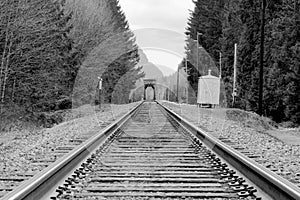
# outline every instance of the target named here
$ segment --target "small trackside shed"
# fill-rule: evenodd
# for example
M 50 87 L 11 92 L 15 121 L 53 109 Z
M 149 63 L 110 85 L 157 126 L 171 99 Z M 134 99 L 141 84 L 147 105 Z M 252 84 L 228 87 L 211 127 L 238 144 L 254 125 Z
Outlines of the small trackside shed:
M 198 90 L 197 103 L 201 105 L 217 106 L 219 105 L 220 93 L 220 78 L 215 76 L 213 76 L 211 75 L 211 71 L 210 69 L 208 75 L 200 77 L 198 83 Z

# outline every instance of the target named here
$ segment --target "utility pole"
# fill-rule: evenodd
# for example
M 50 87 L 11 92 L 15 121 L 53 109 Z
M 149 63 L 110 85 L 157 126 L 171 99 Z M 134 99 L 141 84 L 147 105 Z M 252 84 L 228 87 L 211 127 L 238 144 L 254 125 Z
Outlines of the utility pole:
M 179 103 L 179 70 L 180 66 L 178 66 L 177 75 L 177 103 Z
M 197 32 L 197 69 L 199 74 L 200 74 L 199 65 L 199 35 L 203 35 L 202 34 Z
M 222 77 L 222 54 L 220 51 L 219 65 L 220 63 L 220 69 L 219 76 L 221 80 Z
M 265 21 L 266 2 L 266 0 L 262 0 L 261 17 L 261 34 L 260 51 L 260 64 L 259 87 L 259 115 L 263 115 L 263 74 L 264 56 L 264 43 Z
M 198 81 L 198 90 L 197 88 L 198 95 L 200 95 L 199 91 L 200 92 L 199 80 L 201 76 L 199 66 L 199 47 L 200 49 L 199 44 L 199 35 L 203 36 L 202 35 L 204 34 L 200 33 L 197 32 L 197 69 L 199 74 Z M 201 48 L 203 48 L 202 45 Z
M 188 67 L 187 69 L 188 62 L 186 57 L 185 61 L 186 75 L 186 85 L 187 83 L 186 92 L 186 102 L 188 105 L 188 90 L 189 86 L 188 81 Z
M 232 98 L 233 96 L 232 107 L 236 106 L 235 105 L 235 98 L 237 95 L 236 83 L 237 71 L 237 44 L 235 44 L 234 47 L 234 70 L 233 85 L 233 89 Z

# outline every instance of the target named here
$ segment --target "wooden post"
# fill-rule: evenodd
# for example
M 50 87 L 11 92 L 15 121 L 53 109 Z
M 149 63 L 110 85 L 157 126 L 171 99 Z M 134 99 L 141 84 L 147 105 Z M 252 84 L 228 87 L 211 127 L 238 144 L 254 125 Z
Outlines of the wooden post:
M 102 78 L 98 77 L 98 81 L 99 79 L 98 84 L 98 88 L 99 102 L 99 109 L 101 109 L 102 99 Z

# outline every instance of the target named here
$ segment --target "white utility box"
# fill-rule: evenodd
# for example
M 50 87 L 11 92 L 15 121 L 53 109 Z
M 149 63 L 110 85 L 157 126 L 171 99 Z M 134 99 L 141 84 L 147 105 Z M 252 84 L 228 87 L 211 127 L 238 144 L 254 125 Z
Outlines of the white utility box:
M 220 78 L 211 75 L 211 70 L 209 70 L 209 74 L 207 76 L 203 76 L 199 78 L 198 87 L 198 92 L 197 103 L 200 104 L 204 104 L 219 105 L 220 91 Z

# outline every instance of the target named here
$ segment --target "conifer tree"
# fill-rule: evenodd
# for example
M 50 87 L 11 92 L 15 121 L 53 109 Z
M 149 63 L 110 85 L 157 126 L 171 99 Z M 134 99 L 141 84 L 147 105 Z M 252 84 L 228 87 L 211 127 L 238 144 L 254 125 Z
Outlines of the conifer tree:
M 248 110 L 257 111 L 258 107 L 259 71 L 259 52 L 260 30 L 260 5 L 259 0 L 248 0 L 242 2 L 240 6 L 240 17 L 243 24 L 243 28 L 241 32 L 240 40 L 238 46 L 238 74 L 239 74 L 237 79 L 238 83 L 238 99 L 237 103 L 239 107 Z
M 195 91 L 197 87 L 197 76 L 202 75 L 204 67 L 200 66 L 200 73 L 197 73 L 196 66 L 196 50 L 195 43 L 197 32 L 201 33 L 200 43 L 212 56 L 216 60 L 216 53 L 220 47 L 222 52 L 223 74 L 223 80 L 225 84 L 227 99 L 231 99 L 233 77 L 234 43 L 238 44 L 237 82 L 238 96 L 237 101 L 235 106 L 243 109 L 258 112 L 259 69 L 261 22 L 261 0 L 248 0 L 244 1 L 238 0 L 226 0 L 219 2 L 219 9 L 214 1 L 199 0 L 195 2 L 195 8 L 189 21 L 187 34 L 191 36 L 192 40 L 187 40 L 187 55 L 190 63 L 189 68 L 189 80 Z M 299 73 L 299 0 L 276 0 L 274 1 L 268 1 L 266 12 L 265 38 L 264 73 L 263 113 L 278 122 L 289 121 L 299 124 L 299 104 L 299 89 L 300 82 Z M 213 17 L 217 15 L 218 12 L 220 17 L 217 23 Z M 220 21 L 222 26 L 215 27 Z M 219 37 L 219 30 L 221 30 L 221 37 Z M 207 9 L 210 3 L 211 9 Z M 213 37 L 214 43 L 210 42 Z
M 15 103 L 21 106 L 30 112 L 54 109 L 56 103 L 65 93 L 64 83 L 62 81 L 66 74 L 63 66 L 66 62 L 65 57 L 68 52 L 69 42 L 67 38 L 68 29 L 63 25 L 66 17 L 61 14 L 61 7 L 59 2 L 40 0 L 26 1 L 22 0 L 6 1 L 4 8 L 10 11 L 9 19 L 6 23 L 1 20 L 1 25 L 8 27 L 7 32 L 7 42 L 0 45 L 3 50 L 2 55 L 4 63 L 1 67 L 4 71 L 4 79 L 2 74 L 2 80 L 1 100 L 2 104 L 8 104 Z M 14 98 L 12 103 L 12 95 Z
M 267 115 L 271 116 L 275 121 L 279 122 L 283 120 L 290 120 L 295 123 L 299 124 L 300 116 L 300 95 L 300 89 L 299 56 L 300 49 L 299 32 L 300 25 L 299 20 L 299 1 L 288 0 L 271 4 L 271 8 L 275 11 L 267 26 L 268 33 L 267 48 L 267 62 L 269 65 L 269 69 L 266 73 L 266 95 L 265 93 L 266 101 L 266 109 Z
M 195 5 L 194 11 L 191 13 L 191 17 L 189 19 L 186 35 L 188 36 L 186 48 L 186 52 L 189 63 L 188 67 L 189 75 L 188 79 L 193 89 L 197 92 L 198 80 L 198 76 L 206 75 L 209 68 L 211 68 L 213 75 L 219 75 L 218 70 L 214 67 L 210 67 L 218 63 L 221 46 L 220 41 L 222 34 L 222 23 L 221 19 L 223 11 L 224 2 L 215 0 L 211 1 L 203 0 L 194 1 Z M 197 38 L 201 49 L 197 50 Z
M 224 4 L 224 10 L 222 18 L 222 37 L 220 41 L 221 42 L 222 62 L 222 80 L 225 86 L 227 103 L 227 107 L 232 105 L 233 78 L 233 74 L 234 56 L 234 44 L 238 44 L 240 39 L 240 35 L 243 26 L 240 17 L 240 6 L 241 0 L 226 0 Z
M 76 74 L 76 78 L 74 87 L 73 96 L 74 106 L 78 106 L 95 100 L 96 93 L 97 77 L 101 76 L 103 80 L 103 97 L 106 102 L 112 102 L 112 94 L 115 90 L 116 84 L 120 81 L 121 77 L 129 73 L 137 73 L 127 78 L 128 83 L 137 80 L 142 74 L 138 75 L 140 69 L 136 70 L 135 66 L 139 59 L 133 33 L 130 30 L 126 18 L 117 1 L 90 1 L 87 3 L 77 0 L 72 0 L 68 6 L 69 10 L 74 13 L 72 21 L 75 29 L 70 32 L 75 41 L 75 50 L 73 54 L 75 59 L 80 60 L 78 63 L 79 70 Z M 125 93 L 128 97 L 124 98 L 124 102 L 128 102 L 130 91 Z M 124 87 L 129 84 L 123 84 Z

